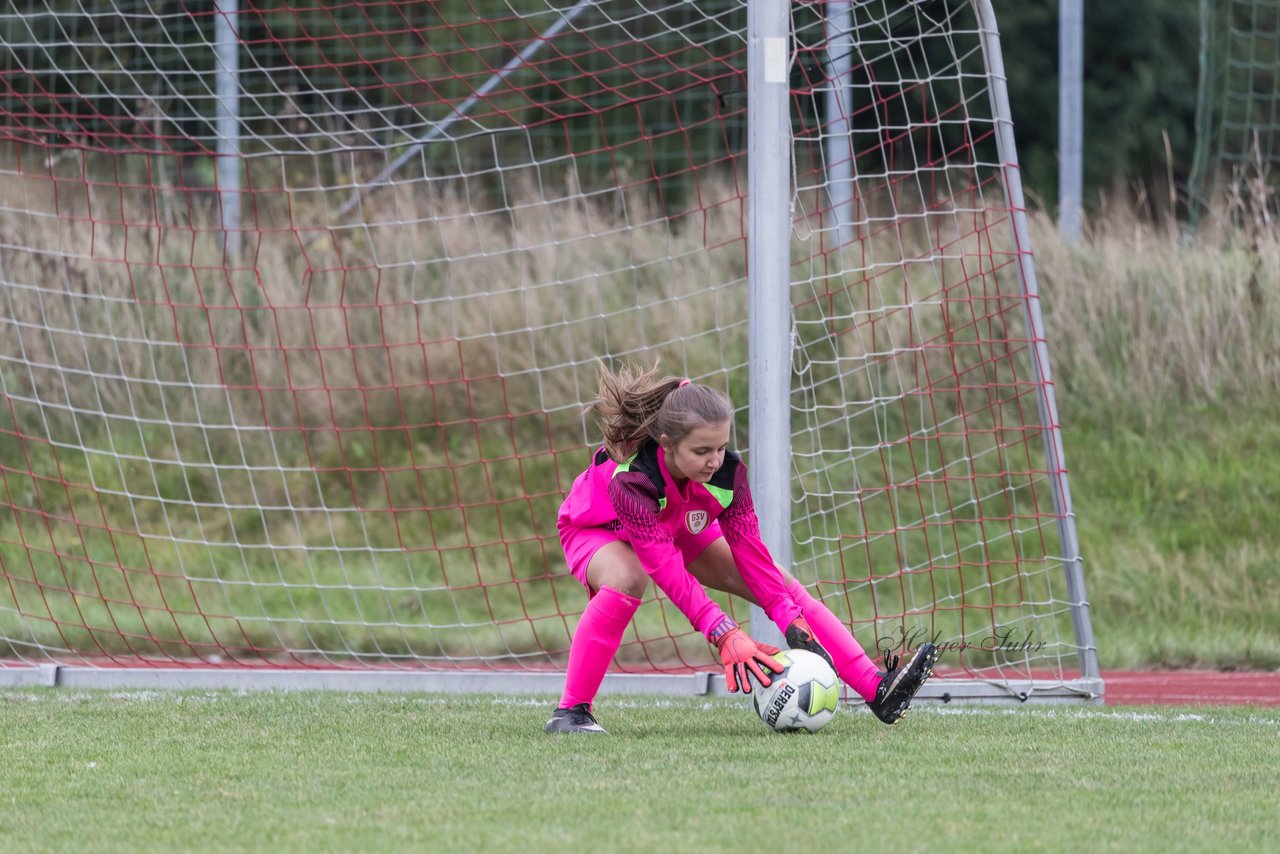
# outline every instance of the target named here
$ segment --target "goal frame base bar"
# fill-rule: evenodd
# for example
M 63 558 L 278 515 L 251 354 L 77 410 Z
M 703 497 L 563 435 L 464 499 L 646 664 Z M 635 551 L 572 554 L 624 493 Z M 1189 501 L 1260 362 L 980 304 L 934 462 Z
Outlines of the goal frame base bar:
M 425 671 L 365 671 L 334 669 L 283 670 L 275 669 L 89 667 L 72 665 L 45 664 L 33 666 L 0 667 L 0 688 L 31 687 L 57 687 L 106 690 L 193 690 L 403 692 L 458 694 L 556 694 L 563 688 L 564 676 L 561 672 Z M 1041 704 L 1101 704 L 1105 695 L 1102 679 L 1078 679 L 1062 681 L 1013 680 L 1008 682 L 943 677 L 929 681 L 916 697 L 921 701 L 944 703 L 973 703 L 1006 705 Z M 676 674 L 607 674 L 601 690 L 603 695 L 624 694 L 679 696 L 729 696 L 721 673 L 711 671 Z M 845 690 L 844 702 L 857 704 L 858 699 Z

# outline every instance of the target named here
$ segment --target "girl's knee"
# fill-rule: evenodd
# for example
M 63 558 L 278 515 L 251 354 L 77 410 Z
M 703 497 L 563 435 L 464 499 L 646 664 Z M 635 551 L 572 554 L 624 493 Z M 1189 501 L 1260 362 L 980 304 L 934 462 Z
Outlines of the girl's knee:
M 600 584 L 611 588 L 634 598 L 642 598 L 648 584 L 648 575 L 641 566 L 622 563 L 611 566 L 601 574 Z

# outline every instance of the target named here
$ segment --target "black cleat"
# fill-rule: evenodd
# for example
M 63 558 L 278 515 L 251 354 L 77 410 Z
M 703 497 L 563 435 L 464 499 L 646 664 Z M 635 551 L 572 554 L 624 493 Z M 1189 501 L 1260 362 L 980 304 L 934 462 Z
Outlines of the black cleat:
M 802 649 L 816 654 L 823 658 L 834 669 L 834 663 L 828 652 L 824 649 L 814 636 L 807 623 L 803 618 L 798 618 L 787 629 L 785 633 L 785 639 L 789 649 Z
M 544 728 L 547 733 L 591 733 L 608 734 L 605 730 L 597 723 L 590 711 L 589 704 L 582 703 L 566 708 L 557 708 Z
M 904 716 L 909 709 L 913 698 L 933 672 L 933 666 L 940 656 L 937 647 L 931 643 L 925 643 L 918 648 L 905 666 L 899 667 L 900 658 L 885 651 L 884 660 L 886 670 L 877 689 L 875 699 L 867 704 L 875 715 L 884 723 L 892 725 Z

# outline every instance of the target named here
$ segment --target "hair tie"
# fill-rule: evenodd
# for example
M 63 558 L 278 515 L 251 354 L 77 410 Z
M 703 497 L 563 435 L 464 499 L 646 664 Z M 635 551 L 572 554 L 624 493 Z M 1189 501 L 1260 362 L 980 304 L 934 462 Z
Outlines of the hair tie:
M 691 384 L 691 380 L 686 378 L 681 380 L 678 385 L 678 388 L 682 388 L 687 385 Z

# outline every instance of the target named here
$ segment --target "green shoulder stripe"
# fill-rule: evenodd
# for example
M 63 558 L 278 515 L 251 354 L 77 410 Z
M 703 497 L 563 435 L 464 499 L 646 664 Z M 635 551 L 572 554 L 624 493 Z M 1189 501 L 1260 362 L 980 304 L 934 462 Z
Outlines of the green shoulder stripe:
M 655 487 L 658 497 L 659 510 L 665 509 L 667 502 L 665 495 L 665 484 L 658 469 L 656 459 L 656 443 L 650 441 L 644 443 L 630 456 L 618 465 L 610 477 L 615 477 L 620 473 L 626 471 L 635 471 L 645 475 Z
M 733 500 L 733 490 L 719 487 L 709 483 L 706 486 L 707 491 L 721 504 L 722 508 L 727 508 Z
M 706 484 L 706 488 L 711 495 L 716 498 L 723 508 L 727 508 L 733 500 L 733 487 L 738 467 L 742 464 L 740 456 L 736 452 L 727 451 L 721 467 Z

